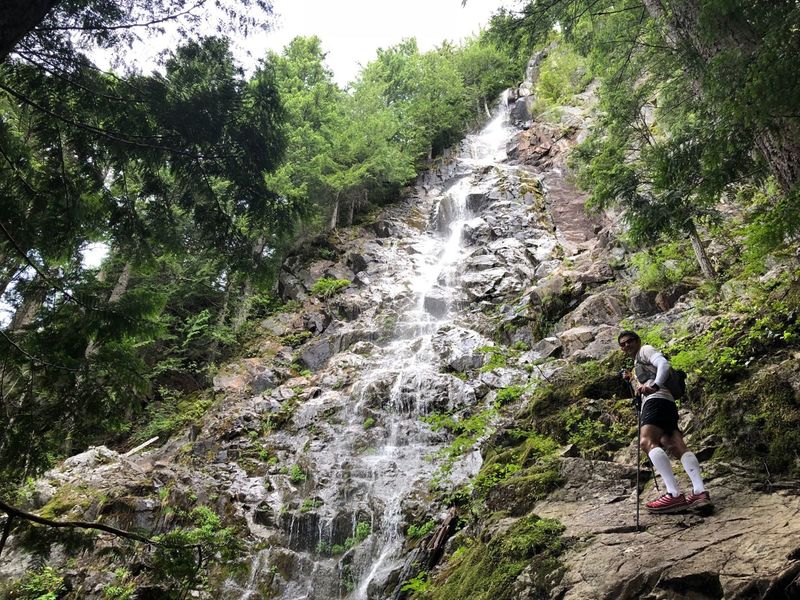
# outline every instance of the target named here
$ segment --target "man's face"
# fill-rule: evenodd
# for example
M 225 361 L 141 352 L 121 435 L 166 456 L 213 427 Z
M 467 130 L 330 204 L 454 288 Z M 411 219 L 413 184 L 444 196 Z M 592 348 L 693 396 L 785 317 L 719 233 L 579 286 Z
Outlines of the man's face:
M 625 336 L 619 340 L 619 344 L 622 351 L 627 355 L 631 357 L 635 357 L 641 346 L 641 341 L 629 336 Z

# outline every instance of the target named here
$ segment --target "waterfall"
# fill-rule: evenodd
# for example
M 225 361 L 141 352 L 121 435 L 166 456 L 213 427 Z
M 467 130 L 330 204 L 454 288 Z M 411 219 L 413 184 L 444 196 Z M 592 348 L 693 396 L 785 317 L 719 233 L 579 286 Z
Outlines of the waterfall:
M 476 400 L 474 392 L 454 376 L 443 373 L 433 341 L 438 332 L 456 323 L 464 305 L 461 275 L 468 252 L 463 243 L 464 228 L 475 215 L 468 202 L 471 196 L 489 193 L 482 173 L 503 167 L 506 143 L 514 130 L 508 123 L 508 108 L 503 101 L 486 127 L 463 140 L 451 176 L 428 194 L 432 214 L 428 226 L 415 235 L 408 271 L 394 276 L 393 285 L 403 282 L 408 293 L 398 295 L 400 306 L 392 338 L 377 346 L 361 364 L 333 438 L 317 455 L 308 452 L 316 468 L 315 488 L 307 496 L 321 499 L 322 506 L 303 517 L 308 523 L 296 522 L 294 514 L 285 520 L 286 544 L 273 543 L 253 556 L 246 584 L 225 583 L 225 598 L 256 598 L 254 590 L 275 575 L 267 572 L 280 560 L 293 562 L 292 575 L 280 591 L 282 600 L 328 600 L 336 596 L 354 600 L 380 600 L 388 590 L 403 583 L 395 580 L 404 561 L 404 510 L 426 490 L 438 470 L 436 455 L 450 440 L 420 419 L 430 413 L 460 409 Z M 480 454 L 474 450 L 463 457 L 451 475 L 464 481 L 480 469 Z M 371 447 L 364 448 L 361 443 L 367 421 L 373 421 Z M 326 402 L 326 392 L 321 394 L 318 402 Z

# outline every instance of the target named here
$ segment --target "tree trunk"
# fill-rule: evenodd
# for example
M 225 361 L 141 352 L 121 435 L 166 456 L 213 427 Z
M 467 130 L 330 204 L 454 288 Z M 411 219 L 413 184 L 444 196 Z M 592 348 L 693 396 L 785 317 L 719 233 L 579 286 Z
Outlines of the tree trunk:
M 4 0 L 0 5 L 0 62 L 4 61 L 19 41 L 42 21 L 47 14 L 59 4 L 61 0 Z
M 118 303 L 127 290 L 132 272 L 132 263 L 126 262 L 108 299 L 108 305 Z M 85 359 L 90 359 L 97 351 L 97 342 L 93 339 L 89 341 L 84 353 Z
M 783 192 L 788 194 L 791 190 L 800 180 L 800 129 L 788 119 L 780 118 L 772 128 L 763 130 L 756 135 L 755 144 L 757 149 L 765 159 Z
M 644 4 L 651 18 L 665 26 L 665 37 L 670 45 L 677 49 L 694 54 L 701 67 L 687 72 L 694 80 L 698 91 L 702 94 L 704 65 L 724 51 L 734 51 L 744 56 L 756 54 L 760 43 L 759 35 L 744 18 L 737 14 L 717 15 L 712 31 L 708 23 L 701 23 L 700 0 L 674 0 L 669 3 L 669 13 L 664 9 L 665 0 L 644 0 Z M 784 117 L 773 117 L 755 133 L 754 145 L 765 161 L 785 194 L 792 190 L 800 180 L 800 129 L 795 122 Z M 711 30 L 714 35 L 708 35 Z
M 334 205 L 329 224 L 329 228 L 332 230 L 336 229 L 338 223 L 339 209 L 339 202 L 340 192 L 337 192 L 334 198 Z
M 712 281 L 716 279 L 716 273 L 714 268 L 709 259 L 704 246 L 698 234 L 694 221 L 690 220 L 687 229 L 691 244 L 697 260 L 703 274 L 707 279 Z
M 48 284 L 37 274 L 34 278 L 26 287 L 22 302 L 15 312 L 9 325 L 9 331 L 14 332 L 21 330 L 31 325 L 35 319 L 38 312 L 45 300 L 49 289 Z M 52 273 L 48 273 L 48 278 L 51 274 Z
M 243 282 L 240 295 L 240 301 L 232 322 L 232 327 L 234 331 L 238 331 L 246 322 L 248 318 L 252 304 L 252 280 L 250 276 L 246 275 Z

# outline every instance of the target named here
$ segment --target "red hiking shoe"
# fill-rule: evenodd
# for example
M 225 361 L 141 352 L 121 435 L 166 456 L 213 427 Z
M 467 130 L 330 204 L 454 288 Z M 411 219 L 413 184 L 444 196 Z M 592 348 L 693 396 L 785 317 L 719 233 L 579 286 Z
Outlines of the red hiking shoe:
M 649 512 L 659 514 L 677 512 L 685 509 L 689 506 L 687 500 L 683 494 L 675 497 L 668 493 L 655 500 L 645 504 Z
M 708 491 L 703 491 L 703 492 L 696 494 L 693 493 L 686 496 L 686 502 L 688 506 L 694 509 L 703 507 L 712 506 L 710 495 Z

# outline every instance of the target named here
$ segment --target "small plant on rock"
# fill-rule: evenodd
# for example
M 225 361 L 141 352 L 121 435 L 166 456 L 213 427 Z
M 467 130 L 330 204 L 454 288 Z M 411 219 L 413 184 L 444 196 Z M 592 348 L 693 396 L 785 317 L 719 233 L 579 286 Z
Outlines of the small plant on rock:
M 311 287 L 311 293 L 316 296 L 324 299 L 328 299 L 350 285 L 351 284 L 350 280 L 344 279 L 339 279 L 323 277 L 317 280 Z

